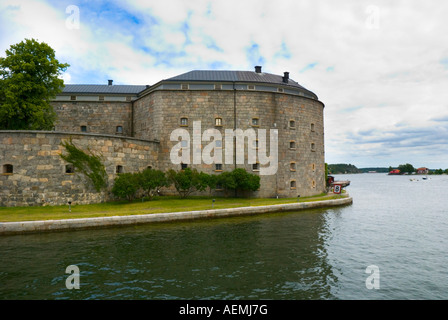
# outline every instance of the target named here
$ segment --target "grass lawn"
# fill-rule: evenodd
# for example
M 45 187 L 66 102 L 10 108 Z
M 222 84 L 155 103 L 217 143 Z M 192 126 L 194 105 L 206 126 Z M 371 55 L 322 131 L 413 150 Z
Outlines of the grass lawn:
M 24 221 L 49 220 L 79 218 L 86 218 L 110 216 L 131 215 L 172 212 L 204 210 L 212 209 L 212 199 L 215 199 L 214 209 L 232 208 L 236 207 L 257 206 L 280 204 L 297 202 L 297 198 L 283 198 L 279 199 L 271 198 L 232 198 L 210 197 L 190 197 L 186 199 L 181 199 L 177 197 L 160 196 L 150 201 L 137 200 L 132 202 L 124 201 L 85 205 L 72 205 L 70 213 L 68 205 L 60 206 L 13 207 L 0 207 L 0 222 Z M 322 194 L 317 196 L 307 197 L 301 197 L 300 202 L 316 201 L 342 198 L 346 195 L 330 195 Z

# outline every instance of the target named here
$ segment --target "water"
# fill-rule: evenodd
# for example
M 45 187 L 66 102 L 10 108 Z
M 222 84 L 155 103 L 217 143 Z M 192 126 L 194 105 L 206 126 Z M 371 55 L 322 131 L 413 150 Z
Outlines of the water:
M 109 229 L 0 237 L 0 299 L 247 299 L 276 299 L 287 300 L 310 299 L 448 299 L 448 239 L 448 212 L 445 191 L 448 186 L 448 176 L 430 176 L 429 180 L 410 181 L 410 176 L 388 176 L 383 174 L 335 176 L 340 180 L 348 179 L 352 183 L 347 189 L 354 198 L 353 205 L 338 208 L 314 210 L 290 213 L 178 223 L 173 223 Z M 68 265 L 76 265 L 80 271 L 80 289 L 67 290 L 66 279 L 70 276 L 65 272 Z M 379 277 L 374 279 L 365 269 L 376 265 Z M 366 283 L 377 286 L 368 290 Z

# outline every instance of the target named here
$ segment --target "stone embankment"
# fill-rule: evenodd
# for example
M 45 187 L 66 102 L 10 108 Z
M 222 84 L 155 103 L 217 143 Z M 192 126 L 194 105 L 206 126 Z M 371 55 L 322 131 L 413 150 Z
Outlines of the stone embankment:
M 217 218 L 248 215 L 262 214 L 278 212 L 297 211 L 309 209 L 341 206 L 351 204 L 354 200 L 349 196 L 344 198 L 309 202 L 302 202 L 273 205 L 218 209 L 165 213 L 105 217 L 55 220 L 35 221 L 7 222 L 0 223 L 0 235 L 6 235 L 32 233 L 42 232 L 79 230 L 83 229 L 125 226 L 149 223 L 182 221 L 198 219 Z

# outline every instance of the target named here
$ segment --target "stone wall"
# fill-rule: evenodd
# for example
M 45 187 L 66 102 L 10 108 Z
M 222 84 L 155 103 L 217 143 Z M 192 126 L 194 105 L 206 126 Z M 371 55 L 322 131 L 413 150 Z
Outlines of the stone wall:
M 163 171 L 172 168 L 177 170 L 181 169 L 181 164 L 173 164 L 170 158 L 170 151 L 179 141 L 170 141 L 170 134 L 177 128 L 186 129 L 190 135 L 190 151 L 193 152 L 193 137 L 202 133 L 207 129 L 218 129 L 225 137 L 225 129 L 234 129 L 234 127 L 244 130 L 252 128 L 258 132 L 258 129 L 267 129 L 267 150 L 270 151 L 269 134 L 272 129 L 278 129 L 279 139 L 278 151 L 279 159 L 277 175 L 261 175 L 261 189 L 253 194 L 259 197 L 286 197 L 307 196 L 322 193 L 325 189 L 325 183 L 323 119 L 323 104 L 318 101 L 299 96 L 280 93 L 240 90 L 155 90 L 139 99 L 134 105 L 135 122 L 134 127 L 136 137 L 160 140 L 159 166 Z M 190 164 L 187 166 L 212 174 L 221 172 L 216 170 L 215 164 Z M 235 167 L 234 163 L 228 165 L 223 157 L 222 171 L 232 171 Z M 248 172 L 259 174 L 246 160 L 245 164 L 236 166 L 245 168 Z M 201 132 L 193 132 L 193 121 L 201 121 Z M 222 126 L 215 126 L 215 118 L 222 118 Z M 182 126 L 180 118 L 188 118 L 188 125 Z M 258 118 L 258 126 L 252 126 L 252 118 Z M 203 142 L 200 147 L 202 151 L 210 142 Z M 225 153 L 225 144 L 223 139 L 223 156 Z M 246 144 L 245 151 L 253 147 Z M 293 140 L 295 147 L 289 148 Z M 294 121 L 292 128 L 289 121 Z
M 0 206 L 62 205 L 70 201 L 79 204 L 83 204 L 103 202 L 111 199 L 111 195 L 108 191 L 99 193 L 87 181 L 81 173 L 66 173 L 66 163 L 60 156 L 64 149 L 60 142 L 70 140 L 79 148 L 86 151 L 90 148 L 94 154 L 101 155 L 107 172 L 109 188 L 113 185 L 113 181 L 117 175 L 117 166 L 122 166 L 123 172 L 134 172 L 141 171 L 150 166 L 157 169 L 158 163 L 159 144 L 155 142 L 124 137 L 117 137 L 110 135 L 88 134 L 72 134 L 56 132 L 32 131 L 0 131 Z
M 132 102 L 93 101 L 52 101 L 51 103 L 57 115 L 57 120 L 55 124 L 55 131 L 64 132 L 81 132 L 81 126 L 86 126 L 86 133 L 112 134 L 113 135 L 132 136 Z M 119 125 L 122 129 L 121 133 L 116 131 Z

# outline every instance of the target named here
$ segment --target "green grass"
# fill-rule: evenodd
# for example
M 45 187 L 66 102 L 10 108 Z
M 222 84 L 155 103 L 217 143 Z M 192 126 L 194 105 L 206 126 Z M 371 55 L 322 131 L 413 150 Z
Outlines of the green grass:
M 178 197 L 172 197 L 164 196 L 155 198 L 150 201 L 137 200 L 132 202 L 124 201 L 85 205 L 72 205 L 70 213 L 68 205 L 60 206 L 13 207 L 0 207 L 0 222 L 50 220 L 80 218 L 86 218 L 112 216 L 131 215 L 172 212 L 204 210 L 212 209 L 212 199 L 215 199 L 214 209 L 232 208 L 236 207 L 257 206 L 291 203 L 297 202 L 297 198 L 232 198 L 210 197 L 190 197 L 186 199 L 181 199 Z M 320 195 L 309 197 L 301 197 L 299 202 L 304 202 L 335 199 L 345 197 L 344 195 L 332 195 L 320 194 Z

